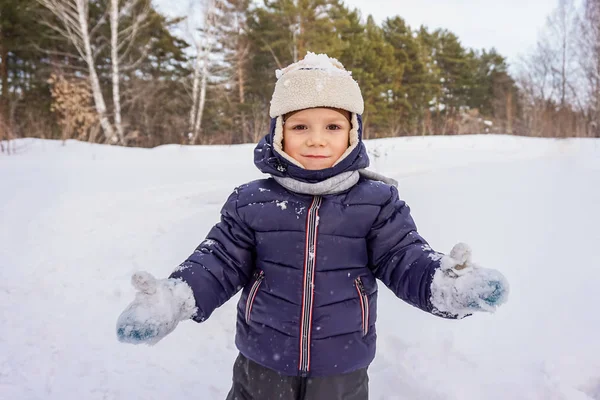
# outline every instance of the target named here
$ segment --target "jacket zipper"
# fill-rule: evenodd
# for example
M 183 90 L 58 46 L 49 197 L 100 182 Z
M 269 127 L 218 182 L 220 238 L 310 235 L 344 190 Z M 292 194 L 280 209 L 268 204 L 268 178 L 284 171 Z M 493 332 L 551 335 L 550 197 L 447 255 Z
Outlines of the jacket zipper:
M 310 345 L 311 335 L 312 313 L 314 294 L 314 273 L 316 262 L 316 250 L 318 227 L 318 212 L 322 202 L 322 196 L 315 196 L 309 209 L 307 217 L 304 269 L 303 290 L 303 296 L 301 320 L 300 341 L 300 346 L 299 369 L 302 376 L 307 376 L 310 369 Z
M 366 336 L 368 334 L 369 326 L 369 308 L 368 297 L 365 291 L 362 281 L 359 276 L 355 281 L 355 285 L 358 292 L 361 305 L 362 319 L 362 328 L 363 336 Z
M 264 278 L 264 271 L 260 271 L 251 289 L 246 302 L 246 306 L 245 317 L 246 323 L 250 323 L 250 317 L 253 304 L 257 293 L 261 283 Z

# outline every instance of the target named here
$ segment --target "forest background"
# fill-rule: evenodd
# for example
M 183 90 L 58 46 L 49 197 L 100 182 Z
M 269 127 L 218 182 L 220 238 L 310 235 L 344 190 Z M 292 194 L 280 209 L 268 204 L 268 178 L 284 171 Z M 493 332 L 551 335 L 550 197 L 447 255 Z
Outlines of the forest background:
M 465 48 L 457 35 L 446 29 L 409 26 L 401 16 L 390 16 L 380 23 L 337 0 L 197 0 L 188 1 L 186 15 L 172 19 L 162 14 L 150 0 L 0 0 L 0 152 L 11 152 L 11 139 L 26 137 L 84 141 L 150 148 L 165 143 L 194 144 L 229 144 L 255 142 L 269 130 L 268 106 L 275 82 L 275 71 L 301 58 L 309 51 L 327 54 L 340 60 L 360 85 L 365 100 L 364 135 L 366 139 L 401 136 L 497 133 L 541 137 L 600 137 L 600 0 L 559 0 L 539 36 L 536 46 L 511 66 L 498 50 Z

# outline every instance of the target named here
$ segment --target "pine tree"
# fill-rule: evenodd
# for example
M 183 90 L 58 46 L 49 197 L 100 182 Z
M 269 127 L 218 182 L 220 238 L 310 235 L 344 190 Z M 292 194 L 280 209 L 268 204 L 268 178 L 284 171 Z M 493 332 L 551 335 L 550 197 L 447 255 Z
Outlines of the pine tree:
M 373 18 L 369 16 L 364 27 L 364 35 L 353 35 L 353 39 L 343 53 L 340 61 L 353 72 L 353 77 L 359 82 L 365 103 L 365 109 L 363 117 L 364 138 L 372 138 L 392 135 L 390 122 L 394 111 L 394 90 L 397 86 L 401 72 L 394 57 L 394 48 L 385 41 L 383 30 L 376 24 Z
M 256 138 L 259 131 L 262 136 L 268 126 L 268 109 L 275 82 L 275 70 L 280 69 L 304 57 L 308 51 L 319 53 L 327 53 L 333 57 L 340 54 L 345 45 L 339 32 L 339 24 L 335 17 L 344 6 L 337 0 L 265 0 L 263 6 L 254 8 L 249 14 L 247 18 L 249 50 L 252 56 L 247 65 L 246 108 L 251 120 L 252 129 Z
M 468 51 L 463 48 L 457 36 L 446 30 L 439 30 L 434 33 L 437 40 L 437 45 L 435 59 L 440 69 L 442 86 L 442 102 L 446 107 L 448 112 L 454 112 L 462 106 L 467 105 L 470 99 L 470 90 L 473 86 L 473 80 L 474 56 L 473 52 Z
M 433 132 L 439 134 L 456 133 L 459 115 L 469 108 L 472 90 L 474 86 L 475 55 L 473 51 L 467 51 L 461 44 L 457 36 L 448 30 L 438 29 L 430 34 L 425 27 L 421 27 L 418 36 L 425 51 L 424 57 L 430 76 L 429 82 L 433 96 L 430 106 Z
M 506 119 L 506 105 L 500 105 L 505 102 L 509 92 L 513 97 L 516 93 L 515 83 L 510 76 L 508 72 L 508 66 L 505 58 L 494 49 L 489 51 L 483 50 L 480 52 L 475 53 L 475 60 L 476 68 L 474 72 L 474 83 L 469 103 L 468 104 L 470 108 L 477 108 L 482 115 L 498 119 Z
M 397 113 L 393 118 L 400 118 L 399 131 L 393 130 L 397 133 L 408 135 L 422 133 L 422 122 L 426 110 L 433 96 L 428 82 L 429 78 L 422 55 L 421 45 L 419 41 L 415 39 L 414 33 L 401 17 L 388 18 L 383 24 L 384 35 L 387 42 L 394 47 L 394 55 L 400 71 L 400 78 L 399 87 L 394 94 L 395 109 Z
M 49 13 L 41 7 L 36 0 L 21 0 L 19 1 L 0 1 L 0 140 L 3 135 L 20 137 L 24 135 L 53 137 L 57 130 L 56 121 L 50 110 L 51 98 L 47 82 L 50 72 L 49 64 L 55 59 L 64 55 L 65 49 L 61 42 L 54 39 L 49 29 L 39 22 L 48 17 Z M 52 49 L 53 53 L 46 53 L 40 49 Z

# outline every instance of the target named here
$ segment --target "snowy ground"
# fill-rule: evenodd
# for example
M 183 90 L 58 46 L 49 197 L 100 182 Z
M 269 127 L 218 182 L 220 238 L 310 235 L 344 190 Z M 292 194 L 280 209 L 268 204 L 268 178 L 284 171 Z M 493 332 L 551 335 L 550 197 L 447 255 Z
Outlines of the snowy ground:
M 134 296 L 128 280 L 133 272 L 143 268 L 163 278 L 194 249 L 218 217 L 218 210 L 235 185 L 261 176 L 252 164 L 252 146 L 193 147 L 165 146 L 153 150 L 116 148 L 73 142 L 18 141 L 19 155 L 0 157 L 0 399 L 145 399 L 225 399 L 236 351 L 233 344 L 235 299 L 216 311 L 204 325 L 186 321 L 155 347 L 121 345 L 115 338 L 115 319 Z M 479 315 L 460 321 L 448 321 L 425 314 L 396 299 L 381 284 L 378 355 L 370 370 L 372 399 L 400 400 L 563 399 L 600 399 L 600 264 L 597 247 L 600 241 L 600 140 L 549 140 L 494 136 L 389 139 L 369 142 L 373 169 L 400 180 L 400 193 L 410 206 L 420 231 L 436 250 L 448 251 L 457 240 L 472 244 L 476 263 L 503 271 L 511 283 L 510 301 L 494 315 Z

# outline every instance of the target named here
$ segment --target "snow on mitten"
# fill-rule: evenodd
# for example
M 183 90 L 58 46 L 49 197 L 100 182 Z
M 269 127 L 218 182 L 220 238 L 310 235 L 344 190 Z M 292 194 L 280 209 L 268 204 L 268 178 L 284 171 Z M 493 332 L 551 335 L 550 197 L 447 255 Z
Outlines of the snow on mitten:
M 449 255 L 443 256 L 440 262 L 440 267 L 434 274 L 431 289 L 431 302 L 437 311 L 447 314 L 455 315 L 461 318 L 476 311 L 494 312 L 498 307 L 507 301 L 509 290 L 509 284 L 505 277 L 497 270 L 479 267 L 471 262 L 471 250 L 469 246 L 463 243 L 455 245 Z
M 136 272 L 132 277 L 132 284 L 138 291 L 134 300 L 120 315 L 117 322 L 117 336 L 119 341 L 127 343 L 138 344 L 144 343 L 151 345 L 155 344 L 168 334 L 174 330 L 179 322 L 192 317 L 196 311 L 195 300 L 191 289 L 188 284 L 181 280 L 173 279 L 156 279 L 148 272 Z

